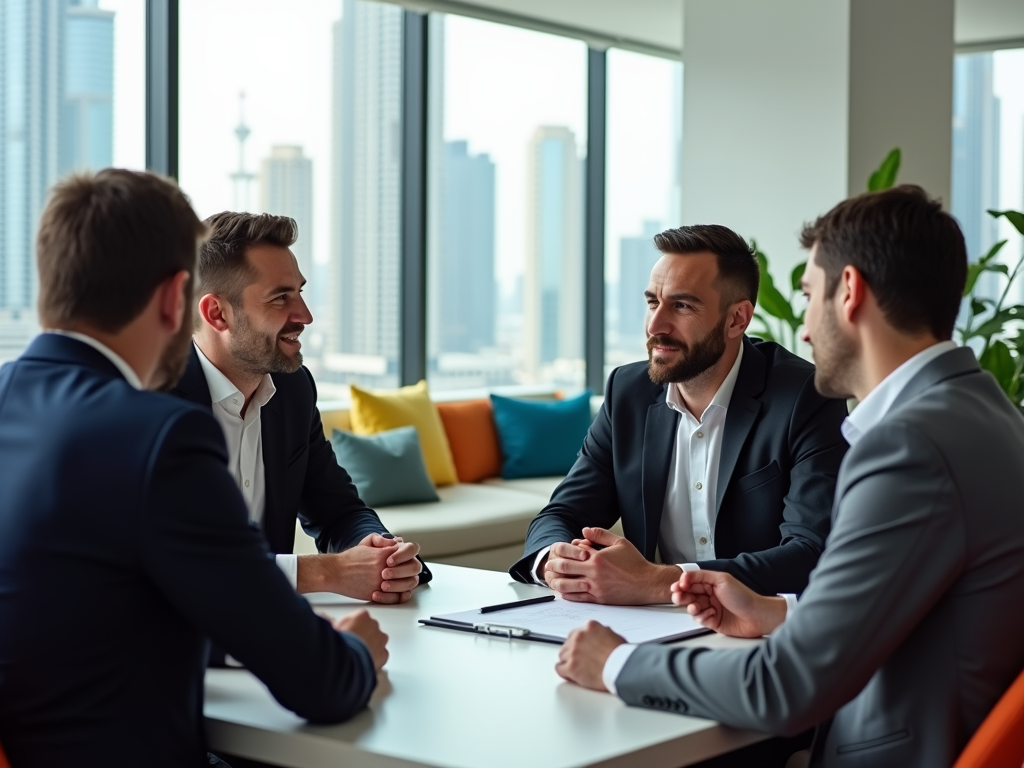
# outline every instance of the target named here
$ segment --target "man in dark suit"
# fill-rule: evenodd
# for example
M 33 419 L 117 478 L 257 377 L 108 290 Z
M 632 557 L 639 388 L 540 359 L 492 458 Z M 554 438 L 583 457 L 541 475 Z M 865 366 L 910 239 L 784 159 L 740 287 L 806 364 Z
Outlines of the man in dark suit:
M 375 513 L 362 502 L 348 473 L 338 465 L 332 448 L 324 435 L 312 377 L 302 363 L 300 334 L 313 318 L 300 293 L 305 282 L 290 248 L 298 236 L 295 220 L 285 216 L 224 212 L 205 220 L 210 235 L 199 247 L 194 341 L 187 368 L 174 393 L 213 412 L 224 433 L 229 452 L 229 469 L 246 501 L 252 520 L 262 528 L 278 563 L 299 592 L 328 591 L 382 603 L 407 602 L 415 585 L 429 581 L 429 571 L 421 572 L 418 544 L 391 537 Z M 292 554 L 297 517 L 322 554 L 297 556 Z
M 40 335 L 18 360 L 0 369 L 0 720 L 0 741 L 14 766 L 206 766 L 202 720 L 205 637 L 211 637 L 258 676 L 282 705 L 317 723 L 344 720 L 365 707 L 387 655 L 386 638 L 366 612 L 333 624 L 315 615 L 274 564 L 261 533 L 249 525 L 245 504 L 225 466 L 224 438 L 210 413 L 171 396 L 140 391 L 171 386 L 183 370 L 191 335 L 191 277 L 203 228 L 177 186 L 155 175 L 108 169 L 94 176 L 73 177 L 56 187 L 41 220 L 38 241 Z
M 529 528 L 524 557 L 509 571 L 519 581 L 545 583 L 570 600 L 623 604 L 667 602 L 682 570 L 705 569 L 727 572 L 761 594 L 802 592 L 824 546 L 837 473 L 846 448 L 839 429 L 847 411 L 845 401 L 825 399 L 814 390 L 814 367 L 773 343 L 746 338 L 758 292 L 759 270 L 753 250 L 735 233 L 722 226 L 693 226 L 665 231 L 654 238 L 663 255 L 654 267 L 646 295 L 649 362 L 621 366 L 609 376 L 603 407 L 589 431 L 576 464 Z M 606 531 L 621 519 L 624 538 Z

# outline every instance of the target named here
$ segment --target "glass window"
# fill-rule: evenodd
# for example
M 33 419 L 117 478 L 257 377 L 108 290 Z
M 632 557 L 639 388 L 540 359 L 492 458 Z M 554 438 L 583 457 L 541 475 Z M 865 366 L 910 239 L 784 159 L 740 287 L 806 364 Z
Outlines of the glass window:
M 430 15 L 428 234 L 428 373 L 433 391 L 505 385 L 552 384 L 571 388 L 583 385 L 583 178 L 586 153 L 587 48 L 582 42 L 456 16 Z
M 145 156 L 145 5 L 132 0 L 3 0 L 0 4 L 0 363 L 16 358 L 39 330 L 35 308 L 38 289 L 34 255 L 35 234 L 48 189 L 61 177 L 78 170 L 96 170 L 113 165 L 132 168 L 144 168 Z
M 665 229 L 679 225 L 680 193 L 682 96 L 682 63 L 611 48 L 607 56 L 606 269 L 606 373 L 617 366 L 646 358 L 646 302 L 643 295 L 648 285 L 651 269 L 659 257 L 652 236 Z
M 401 215 L 402 9 L 394 5 L 356 0 L 308 0 L 283 7 L 277 0 L 182 0 L 180 6 L 180 181 L 202 218 L 224 210 L 247 210 L 293 216 L 299 225 L 299 239 L 293 248 L 307 279 L 305 295 L 315 320 L 304 336 L 304 360 L 316 376 L 320 398 L 345 397 L 350 381 L 372 387 L 396 387 L 398 380 Z
M 958 54 L 955 60 L 952 189 L 952 211 L 963 228 L 969 257 L 974 260 L 985 254 L 998 240 L 1008 239 L 998 258 L 1012 266 L 1021 255 L 1021 237 L 1008 221 L 989 216 L 987 210 L 1024 209 L 1024 88 L 1024 48 L 982 53 Z M 978 284 L 981 291 L 994 295 L 1006 281 L 987 274 L 981 278 L 990 285 Z M 1013 304 L 1024 300 L 1024 279 L 1014 283 Z

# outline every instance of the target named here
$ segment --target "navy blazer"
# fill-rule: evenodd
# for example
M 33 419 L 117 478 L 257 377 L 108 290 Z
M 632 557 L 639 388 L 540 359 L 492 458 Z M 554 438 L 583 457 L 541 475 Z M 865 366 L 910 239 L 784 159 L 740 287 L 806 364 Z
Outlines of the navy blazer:
M 245 503 L 227 470 L 223 434 L 211 414 L 173 397 L 134 390 L 105 356 L 82 342 L 55 334 L 42 334 L 17 361 L 0 368 L 0 740 L 13 765 L 197 766 L 206 765 L 202 715 L 205 637 L 211 637 L 261 679 L 281 704 L 313 722 L 346 720 L 365 706 L 377 680 L 367 647 L 354 636 L 338 633 L 297 595 L 275 563 L 260 532 L 249 524 Z
M 725 422 L 716 495 L 715 560 L 699 562 L 701 568 L 728 572 L 761 594 L 802 593 L 821 553 L 830 528 L 830 514 L 839 467 L 848 446 L 839 429 L 847 414 L 846 401 L 824 398 L 814 388 L 814 366 L 774 343 L 745 338 L 743 357 Z M 530 526 L 523 558 L 509 570 L 517 581 L 533 582 L 530 574 L 537 551 L 554 543 L 581 537 L 583 526 L 610 527 L 621 518 L 625 536 L 650 560 L 654 561 L 680 414 L 666 405 L 667 386 L 651 383 L 646 361 L 618 367 L 608 378 L 604 404 L 589 431 L 574 467 Z
M 324 435 L 320 413 L 316 405 L 317 393 L 311 374 L 304 366 L 294 373 L 271 374 L 276 393 L 261 410 L 261 430 L 266 491 L 262 526 L 271 550 L 280 555 L 293 553 L 296 516 L 307 534 L 313 537 L 319 552 L 339 552 L 356 545 L 368 534 L 388 532 L 375 512 L 363 503 L 349 474 L 337 462 L 332 446 Z M 212 408 L 210 391 L 197 351 L 193 345 L 186 371 L 173 393 L 208 410 Z M 419 583 L 430 582 L 431 574 L 424 564 Z

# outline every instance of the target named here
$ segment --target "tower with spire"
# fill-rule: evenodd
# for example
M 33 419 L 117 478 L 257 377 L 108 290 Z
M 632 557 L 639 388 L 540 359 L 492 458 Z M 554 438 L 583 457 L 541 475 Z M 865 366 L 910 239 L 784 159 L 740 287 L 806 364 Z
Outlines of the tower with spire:
M 246 125 L 244 117 L 244 110 L 245 92 L 239 92 L 239 122 L 234 132 L 238 141 L 238 169 L 230 175 L 234 189 L 234 208 L 238 211 L 245 211 L 249 209 L 250 191 L 250 186 L 256 175 L 247 171 L 245 167 L 245 143 L 251 132 L 250 128 Z

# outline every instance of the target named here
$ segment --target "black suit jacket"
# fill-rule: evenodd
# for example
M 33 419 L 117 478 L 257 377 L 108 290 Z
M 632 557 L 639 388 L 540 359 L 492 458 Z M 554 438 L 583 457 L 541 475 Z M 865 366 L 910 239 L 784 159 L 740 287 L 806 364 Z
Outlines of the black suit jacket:
M 715 540 L 716 560 L 699 562 L 701 568 L 728 572 L 761 594 L 801 593 L 821 553 L 830 528 L 830 513 L 839 466 L 847 448 L 839 428 L 847 413 L 846 402 L 822 397 L 815 391 L 813 366 L 775 343 L 746 340 L 734 393 L 727 409 L 717 486 Z M 679 415 L 666 405 L 666 386 L 651 383 L 646 361 L 619 367 L 609 376 L 604 404 L 586 438 L 577 462 L 529 528 L 524 557 L 509 570 L 514 579 L 528 583 L 536 552 L 553 543 L 580 537 L 584 526 L 610 527 L 621 518 L 625 535 L 650 561 L 655 558 Z
M 261 410 L 261 430 L 266 491 L 262 526 L 271 550 L 280 555 L 293 553 L 296 516 L 307 534 L 313 537 L 319 552 L 339 552 L 354 546 L 368 534 L 388 532 L 375 512 L 363 503 L 350 476 L 337 462 L 332 446 L 324 435 L 314 382 L 307 369 L 303 367 L 295 373 L 271 374 L 277 392 Z M 210 392 L 196 349 L 193 345 L 186 371 L 173 393 L 208 410 L 212 407 Z M 420 577 L 421 585 L 431 580 L 430 571 L 424 565 Z
M 245 503 L 227 470 L 223 434 L 211 414 L 171 396 L 134 390 L 102 353 L 79 341 L 54 334 L 42 334 L 17 361 L 0 368 L 0 740 L 13 765 L 205 766 L 202 714 L 205 637 L 211 637 L 258 676 L 282 705 L 311 720 L 328 723 L 348 718 L 365 706 L 377 680 L 369 652 L 357 638 L 335 632 L 292 588 L 274 562 L 261 533 L 249 523 Z

